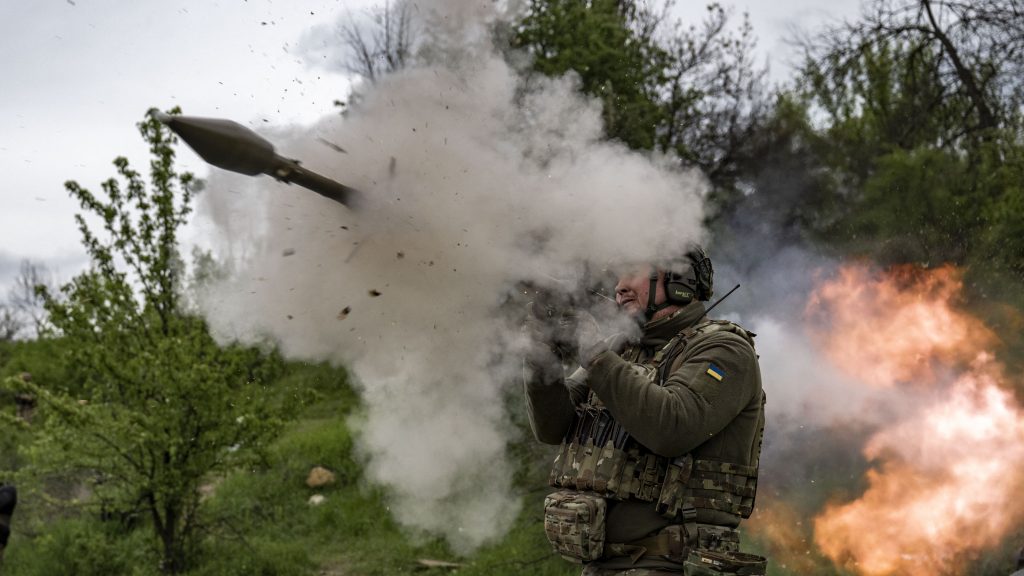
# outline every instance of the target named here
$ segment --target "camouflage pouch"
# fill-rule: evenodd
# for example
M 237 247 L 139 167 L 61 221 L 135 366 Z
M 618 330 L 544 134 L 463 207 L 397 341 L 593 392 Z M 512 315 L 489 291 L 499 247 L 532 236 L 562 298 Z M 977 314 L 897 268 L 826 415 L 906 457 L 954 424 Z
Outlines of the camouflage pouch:
M 739 552 L 740 548 L 740 534 L 738 530 L 722 526 L 704 525 L 698 525 L 697 529 L 698 535 L 698 541 L 697 546 L 699 549 L 716 551 L 721 552 Z
M 715 551 L 703 549 L 695 549 L 690 551 L 684 565 L 684 576 L 717 576 L 722 575 L 765 576 L 766 572 L 767 561 L 764 557 L 740 552 L 722 551 Z
M 554 551 L 567 560 L 579 563 L 592 561 L 601 557 L 604 551 L 605 533 L 606 501 L 599 496 L 567 490 L 562 490 L 548 495 L 545 500 L 544 509 L 544 527 L 546 535 Z
M 553 486 L 560 487 L 575 487 L 576 479 L 578 472 L 580 444 L 575 441 L 569 444 L 565 453 L 565 457 L 562 461 L 560 469 L 561 475 Z
M 692 456 L 686 455 L 673 459 L 668 466 L 656 506 L 657 512 L 669 519 L 674 519 L 678 517 L 685 503 L 686 488 L 691 474 L 692 464 Z
M 617 481 L 615 498 L 619 500 L 626 500 L 639 491 L 639 479 L 637 476 L 642 470 L 638 471 L 638 467 L 642 465 L 642 456 L 638 447 L 634 445 L 629 448 L 625 455 L 623 467 Z M 610 483 L 609 491 L 613 488 Z
M 563 441 L 559 449 L 559 453 L 555 458 L 552 464 L 552 468 L 549 477 L 548 484 L 553 487 L 561 487 L 560 483 L 564 474 L 564 470 L 567 465 L 571 467 L 570 444 Z
M 594 445 L 593 439 L 588 439 L 578 452 L 576 458 L 578 464 L 575 485 L 576 489 L 580 491 L 588 491 L 593 490 L 597 462 L 602 449 Z
M 599 458 L 596 463 L 593 486 L 593 491 L 601 493 L 610 492 L 614 492 L 611 482 L 621 470 L 625 460 L 625 453 L 621 450 L 615 448 L 613 442 L 609 439 L 602 448 Z

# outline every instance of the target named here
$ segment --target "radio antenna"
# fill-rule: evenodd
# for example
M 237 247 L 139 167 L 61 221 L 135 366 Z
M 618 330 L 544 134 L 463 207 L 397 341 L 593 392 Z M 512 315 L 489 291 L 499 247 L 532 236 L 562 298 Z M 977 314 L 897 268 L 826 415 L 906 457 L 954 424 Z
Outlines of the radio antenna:
M 738 284 L 727 293 L 706 309 L 705 314 L 709 313 L 710 311 L 723 301 L 740 287 L 740 284 Z

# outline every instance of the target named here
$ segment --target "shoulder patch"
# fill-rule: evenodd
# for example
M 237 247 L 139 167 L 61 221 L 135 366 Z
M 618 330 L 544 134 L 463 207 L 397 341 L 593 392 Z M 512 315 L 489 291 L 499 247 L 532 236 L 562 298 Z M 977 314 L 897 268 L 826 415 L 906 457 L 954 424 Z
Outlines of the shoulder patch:
M 725 375 L 725 371 L 720 368 L 713 363 L 710 363 L 706 373 L 713 378 L 718 381 L 722 381 Z

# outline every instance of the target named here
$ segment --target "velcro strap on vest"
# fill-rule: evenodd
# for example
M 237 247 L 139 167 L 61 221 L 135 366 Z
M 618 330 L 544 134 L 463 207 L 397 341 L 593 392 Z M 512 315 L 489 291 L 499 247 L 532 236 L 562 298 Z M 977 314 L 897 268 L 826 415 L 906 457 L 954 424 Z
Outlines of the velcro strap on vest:
M 748 478 L 740 476 L 723 475 L 714 473 L 695 472 L 690 480 L 691 486 L 700 489 L 727 492 L 745 498 L 753 498 L 756 491 L 754 486 L 748 484 Z
M 626 543 L 605 543 L 605 557 L 629 556 L 635 564 L 642 556 L 661 556 L 676 562 L 683 562 L 690 551 L 696 548 L 729 551 L 739 551 L 739 531 L 729 527 L 703 524 L 697 524 L 694 520 L 697 513 L 691 508 L 683 513 L 685 523 L 668 526 L 655 535 Z
M 694 464 L 694 469 L 698 471 L 713 472 L 744 476 L 750 478 L 758 476 L 756 467 L 733 463 L 710 460 L 696 460 Z
M 682 562 L 685 558 L 692 543 L 696 543 L 696 525 L 689 527 L 682 525 L 671 525 L 661 530 L 658 534 L 626 543 L 605 543 L 605 557 L 629 556 L 634 563 L 644 556 L 662 556 L 674 561 Z
M 752 512 L 752 506 L 733 502 L 723 498 L 692 497 L 685 500 L 695 506 L 693 507 L 725 512 L 747 518 Z
M 709 460 L 695 460 L 693 467 L 693 472 L 687 485 L 690 494 L 685 500 L 695 507 L 725 512 L 747 518 L 752 513 L 757 481 L 757 468 L 752 466 Z

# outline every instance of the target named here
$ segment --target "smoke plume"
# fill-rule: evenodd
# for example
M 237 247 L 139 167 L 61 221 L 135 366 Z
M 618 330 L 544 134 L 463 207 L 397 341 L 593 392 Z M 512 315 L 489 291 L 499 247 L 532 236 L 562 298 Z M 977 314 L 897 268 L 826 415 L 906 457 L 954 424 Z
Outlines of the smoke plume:
M 755 331 L 768 404 L 757 508 L 743 527 L 746 537 L 768 553 L 772 564 L 787 574 L 831 573 L 840 570 L 866 575 L 951 574 L 1005 574 L 1011 568 L 1009 554 L 1020 546 L 1024 512 L 1016 497 L 1024 478 L 1016 464 L 1024 450 L 1024 434 L 1019 423 L 1024 410 L 1008 391 L 1021 388 L 1021 378 L 1001 362 L 1005 349 L 998 335 L 966 307 L 962 271 L 947 265 L 926 269 L 916 266 L 886 267 L 824 255 L 808 246 L 792 223 L 810 186 L 801 167 L 775 162 L 767 178 L 754 181 L 754 192 L 720 225 L 710 246 L 720 290 L 740 281 L 745 286 L 718 309 Z
M 519 507 L 505 446 L 516 434 L 503 411 L 502 393 L 521 381 L 523 338 L 499 310 L 504 299 L 522 280 L 543 286 L 572 280 L 585 266 L 600 268 L 610 261 L 649 261 L 653 249 L 668 254 L 702 238 L 702 178 L 602 139 L 599 104 L 580 96 L 573 77 L 526 80 L 491 48 L 489 29 L 501 16 L 490 3 L 442 2 L 429 9 L 421 2 L 420 9 L 431 14 L 431 36 L 421 50 L 421 63 L 364 87 L 359 101 L 345 117 L 326 118 L 311 128 L 269 135 L 281 153 L 366 193 L 366 204 L 353 211 L 305 191 L 265 180 L 249 181 L 221 174 L 212 177 L 202 210 L 214 222 L 223 242 L 218 251 L 233 259 L 234 272 L 205 295 L 204 310 L 220 338 L 250 340 L 272 337 L 289 357 L 343 363 L 350 368 L 366 403 L 365 419 L 358 425 L 360 447 L 368 457 L 368 477 L 390 489 L 392 514 L 404 525 L 443 535 L 462 553 L 504 534 Z

